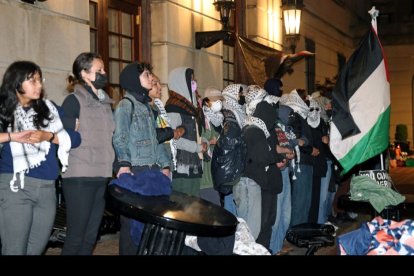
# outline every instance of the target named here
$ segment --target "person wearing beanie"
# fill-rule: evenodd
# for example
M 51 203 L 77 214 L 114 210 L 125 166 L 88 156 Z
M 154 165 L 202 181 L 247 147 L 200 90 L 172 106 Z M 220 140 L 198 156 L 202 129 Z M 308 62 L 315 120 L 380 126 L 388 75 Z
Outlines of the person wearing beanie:
M 73 75 L 70 79 L 70 83 L 73 87 L 73 92 L 65 98 L 62 108 L 66 115 L 62 122 L 65 128 L 76 129 L 77 122 L 82 141 L 79 147 L 70 151 L 69 156 L 69 168 L 62 176 L 62 181 L 63 194 L 65 199 L 67 228 L 65 241 L 62 251 L 62 255 L 92 255 L 105 207 L 105 193 L 107 185 L 112 175 L 112 166 L 114 159 L 114 150 L 112 146 L 112 137 L 115 126 L 111 108 L 112 100 L 103 89 L 107 83 L 107 77 L 104 67 L 104 63 L 101 57 L 94 53 L 81 53 L 74 61 L 72 69 Z
M 283 88 L 283 84 L 281 80 L 277 78 L 270 78 L 268 79 L 267 79 L 264 85 L 264 89 L 268 92 L 269 95 L 272 95 L 277 97 L 281 97 L 283 93 L 282 86 Z
M 125 95 L 116 108 L 114 115 L 116 126 L 113 138 L 113 144 L 116 154 L 117 172 L 117 177 L 125 173 L 130 173 L 137 175 L 152 170 L 158 170 L 168 177 L 170 174 L 170 159 L 163 144 L 158 144 L 156 129 L 156 123 L 154 115 L 149 104 L 150 100 L 149 91 L 152 87 L 152 68 L 150 64 L 134 62 L 126 66 L 120 73 L 120 85 L 125 91 Z M 121 215 L 121 226 L 119 242 L 119 255 L 135 255 L 137 251 L 138 245 L 134 243 L 130 236 L 131 230 L 131 219 Z

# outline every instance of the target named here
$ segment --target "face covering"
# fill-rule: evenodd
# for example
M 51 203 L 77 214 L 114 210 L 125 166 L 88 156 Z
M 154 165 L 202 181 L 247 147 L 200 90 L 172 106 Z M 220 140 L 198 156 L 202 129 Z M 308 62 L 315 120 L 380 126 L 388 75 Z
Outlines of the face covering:
M 220 100 L 216 100 L 218 101 L 213 102 L 210 108 L 212 111 L 212 112 L 216 113 L 220 111 L 221 111 L 222 107 L 222 102 Z
M 193 80 L 192 79 L 191 84 L 192 93 L 195 93 L 197 89 L 197 82 Z
M 246 103 L 245 98 L 245 96 L 241 95 L 239 97 L 238 104 L 242 106 Z
M 333 111 L 330 109 L 325 111 L 327 112 L 326 113 L 329 119 L 330 119 L 333 114 L 332 115 Z
M 103 89 L 106 85 L 108 81 L 107 75 L 105 74 L 96 73 L 96 80 L 91 82 L 93 86 L 97 89 Z

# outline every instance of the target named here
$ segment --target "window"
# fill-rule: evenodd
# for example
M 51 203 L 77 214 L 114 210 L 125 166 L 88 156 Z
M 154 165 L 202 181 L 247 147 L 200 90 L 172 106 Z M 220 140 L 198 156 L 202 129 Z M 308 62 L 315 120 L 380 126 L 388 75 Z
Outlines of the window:
M 235 71 L 235 37 L 233 36 L 228 40 L 223 42 L 223 88 L 224 88 L 231 84 L 235 83 L 235 75 L 234 77 Z M 237 2 L 236 4 L 236 9 L 231 12 L 228 24 L 228 29 L 234 33 L 236 29 L 236 20 Z
M 234 48 L 233 46 L 225 45 L 224 43 L 223 48 L 223 88 L 227 87 L 229 85 L 234 83 Z
M 122 69 L 128 64 L 135 60 L 140 60 L 139 52 L 140 42 L 140 11 L 141 1 L 133 0 L 110 0 L 106 1 L 90 0 L 89 4 L 90 24 L 90 45 L 91 51 L 98 53 L 102 56 L 108 76 L 110 86 L 108 93 L 116 103 L 123 97 L 123 92 L 120 88 L 119 83 L 119 75 Z

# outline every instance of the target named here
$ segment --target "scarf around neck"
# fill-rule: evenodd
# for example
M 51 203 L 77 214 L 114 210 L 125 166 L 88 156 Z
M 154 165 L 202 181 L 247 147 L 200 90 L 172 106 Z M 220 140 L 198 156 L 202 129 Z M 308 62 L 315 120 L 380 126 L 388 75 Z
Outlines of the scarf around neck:
M 14 192 L 18 191 L 19 187 L 14 185 L 17 178 L 17 174 L 20 173 L 20 188 L 24 189 L 24 176 L 28 171 L 41 165 L 41 162 L 45 161 L 50 149 L 51 143 L 47 141 L 43 141 L 39 143 L 30 144 L 14 142 L 10 142 L 11 153 L 13 158 L 13 177 L 10 183 L 10 189 Z M 44 99 L 45 102 L 50 111 L 52 118 L 48 125 L 40 130 L 56 133 L 59 141 L 58 153 L 58 157 L 62 165 L 62 172 L 67 171 L 69 152 L 71 145 L 71 141 L 69 135 L 64 129 L 56 108 L 51 101 Z M 36 113 L 32 107 L 27 111 L 24 110 L 22 106 L 18 104 L 14 113 L 14 128 L 16 131 L 31 130 L 36 130 L 33 120 Z
M 205 116 L 208 121 L 209 122 L 210 122 L 216 127 L 218 127 L 222 125 L 224 118 L 224 116 L 220 111 L 215 113 L 209 107 L 205 106 L 203 106 L 203 111 Z
M 263 120 L 257 117 L 252 116 L 248 116 L 245 122 L 245 125 L 253 125 L 261 129 L 265 135 L 266 137 L 266 139 L 270 137 L 270 134 L 268 130 L 267 129 L 266 125 L 263 121 Z

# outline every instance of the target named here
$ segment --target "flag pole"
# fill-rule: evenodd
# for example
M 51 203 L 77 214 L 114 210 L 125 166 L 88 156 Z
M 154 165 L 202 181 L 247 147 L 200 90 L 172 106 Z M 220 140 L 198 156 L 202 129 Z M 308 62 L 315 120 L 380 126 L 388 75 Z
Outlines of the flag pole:
M 378 36 L 377 19 L 378 15 L 379 17 L 379 11 L 374 7 L 376 6 L 372 6 L 371 10 L 368 11 L 371 17 L 371 23 L 374 30 L 377 34 Z M 380 155 L 380 158 L 381 170 L 384 170 L 385 164 L 383 155 L 383 151 Z

